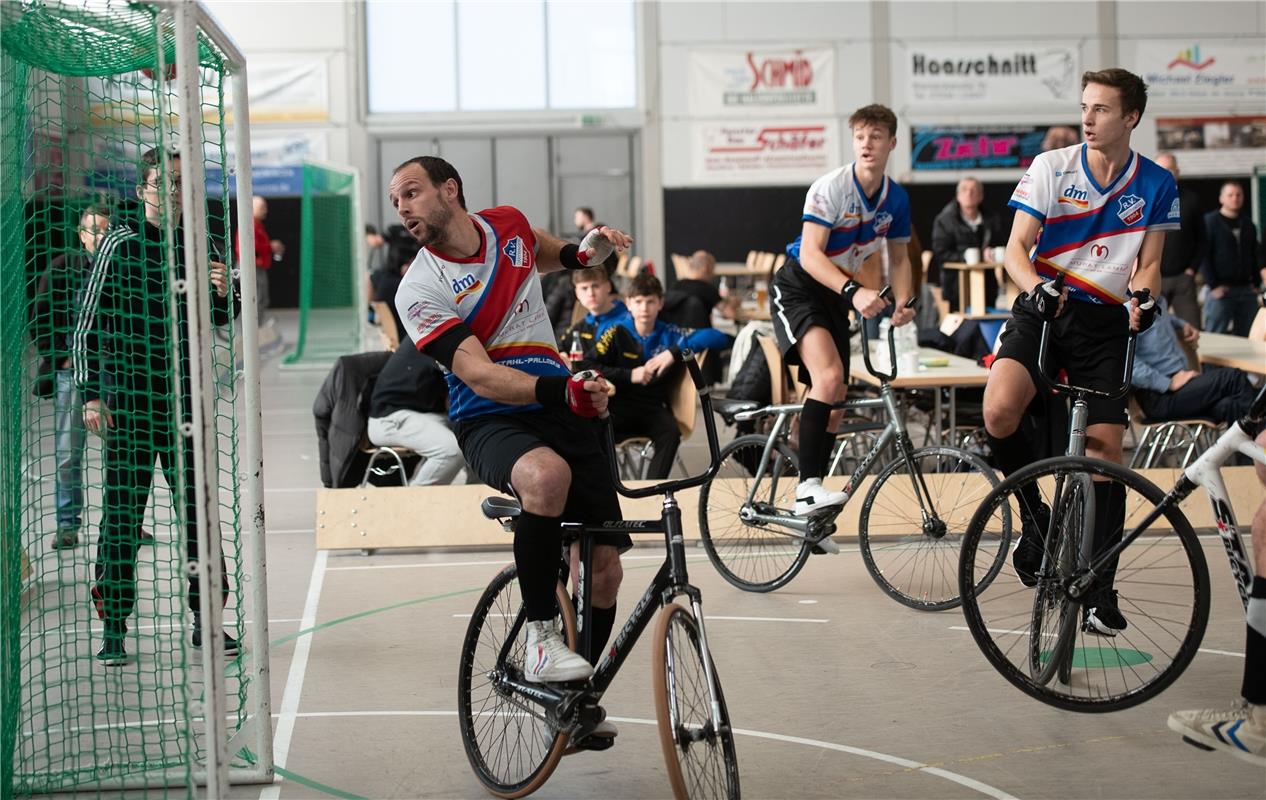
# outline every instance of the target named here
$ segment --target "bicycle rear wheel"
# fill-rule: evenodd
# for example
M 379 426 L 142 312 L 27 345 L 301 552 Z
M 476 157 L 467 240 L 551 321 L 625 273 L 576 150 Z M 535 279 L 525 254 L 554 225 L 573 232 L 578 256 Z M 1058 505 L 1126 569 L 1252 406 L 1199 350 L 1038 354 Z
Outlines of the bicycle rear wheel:
M 778 526 L 744 521 L 742 516 L 753 481 L 761 467 L 767 436 L 747 435 L 735 439 L 722 450 L 719 468 L 714 478 L 701 487 L 699 503 L 699 523 L 704 548 L 714 566 L 729 583 L 745 591 L 770 592 L 788 583 L 802 568 L 810 553 L 810 547 L 805 540 Z M 748 508 L 762 513 L 787 512 L 795 502 L 795 488 L 799 481 L 798 461 L 785 442 L 775 442 L 768 457 L 764 457 L 764 471 Z
M 509 565 L 496 575 L 475 606 L 462 646 L 459 669 L 458 708 L 460 730 L 467 757 L 478 779 L 490 793 L 503 798 L 521 798 L 539 789 L 556 768 L 569 737 L 548 721 L 543 708 L 505 686 L 501 679 L 508 675 L 522 679 L 526 648 L 523 632 L 524 615 L 515 566 Z M 575 650 L 577 643 L 575 615 L 571 600 L 560 581 L 555 592 L 561 612 L 558 622 L 568 646 Z M 500 655 L 509 637 L 515 638 L 502 661 Z
M 961 603 L 957 577 L 962 538 L 976 509 L 1000 479 L 979 456 L 954 447 L 933 446 L 912 451 L 908 460 L 901 455 L 886 465 L 873 482 L 862 507 L 859 520 L 859 544 L 867 571 L 885 593 L 904 605 L 923 611 L 938 611 L 956 607 Z M 986 586 L 1000 571 L 1012 529 L 1009 511 L 1000 516 L 998 528 L 989 532 L 998 556 L 996 565 L 979 577 Z
M 728 712 L 714 664 L 712 668 L 720 712 L 720 730 L 713 723 L 710 691 L 695 618 L 688 610 L 675 602 L 663 608 L 657 618 L 653 648 L 653 687 L 659 733 L 670 781 L 676 800 L 700 800 L 704 798 L 735 800 L 740 797 L 737 759 Z
M 1208 619 L 1210 598 L 1207 565 L 1201 546 L 1188 520 L 1177 506 L 1169 507 L 1120 554 L 1110 588 L 1118 593 L 1116 601 L 1128 624 L 1114 636 L 1094 635 L 1084 623 L 1089 604 L 1103 602 L 1101 593 L 1091 593 L 1074 600 L 1068 593 L 1072 580 L 1084 574 L 1094 525 L 1114 515 L 1092 506 L 1101 486 L 1116 485 L 1102 494 L 1119 496 L 1115 527 L 1123 515 L 1125 535 L 1130 536 L 1164 498 L 1164 493 L 1148 480 L 1116 464 L 1083 457 L 1058 457 L 1033 464 L 1007 478 L 985 499 L 964 536 L 959 578 L 967 627 L 989 662 L 1014 686 L 1050 706 L 1081 712 L 1104 712 L 1129 708 L 1156 696 L 1180 676 L 1196 653 Z M 993 581 L 981 586 L 980 576 L 997 567 L 996 537 L 985 534 L 998 526 L 997 515 L 1007 507 L 1017 516 L 1033 504 L 1022 497 L 1037 497 L 1052 510 L 1076 517 L 1082 507 L 1081 520 L 1055 520 L 1035 587 L 1025 587 L 1009 561 Z

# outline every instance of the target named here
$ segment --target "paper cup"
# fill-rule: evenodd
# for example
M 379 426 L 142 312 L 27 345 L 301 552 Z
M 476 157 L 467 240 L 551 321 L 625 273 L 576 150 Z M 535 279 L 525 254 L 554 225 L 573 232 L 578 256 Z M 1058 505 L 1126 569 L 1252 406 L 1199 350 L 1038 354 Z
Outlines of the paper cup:
M 982 256 L 980 248 L 969 248 L 964 251 L 964 261 L 967 265 L 972 266 L 979 264 L 981 261 Z

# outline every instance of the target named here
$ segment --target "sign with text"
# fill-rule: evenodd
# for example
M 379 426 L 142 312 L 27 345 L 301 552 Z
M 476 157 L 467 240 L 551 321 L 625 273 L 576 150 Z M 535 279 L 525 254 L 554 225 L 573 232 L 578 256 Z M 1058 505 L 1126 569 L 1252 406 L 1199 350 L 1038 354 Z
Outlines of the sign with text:
M 748 115 L 783 115 L 789 113 L 831 113 L 834 109 L 834 49 L 830 47 L 811 48 L 700 49 L 689 52 L 688 75 L 692 113 L 698 116 L 743 114 Z
M 1266 116 L 1210 116 L 1206 117 L 1161 117 L 1156 120 L 1158 150 L 1173 152 L 1184 175 L 1198 176 L 1243 175 L 1251 173 L 1255 167 L 1266 166 Z
M 1043 147 L 1050 125 L 1019 125 L 991 124 L 987 125 L 915 125 L 911 139 L 911 165 L 913 170 L 959 170 L 1027 168 L 1037 154 L 1047 148 Z M 1076 122 L 1056 127 L 1077 130 Z
M 975 105 L 1066 106 L 1078 103 L 1081 69 L 1080 46 L 1076 43 L 1047 42 L 1027 44 L 966 45 L 955 43 L 913 43 L 893 47 L 894 73 L 904 94 L 904 105 L 936 106 L 941 105 L 961 106 L 967 102 Z
M 811 122 L 779 122 L 765 125 L 743 121 L 698 123 L 692 126 L 692 179 L 699 184 L 721 184 L 730 183 L 778 185 L 808 183 L 839 165 L 838 122 L 831 120 Z
M 1191 102 L 1266 101 L 1266 39 L 1254 40 L 1147 40 L 1134 43 L 1135 61 L 1133 69 L 1148 85 L 1149 100 Z

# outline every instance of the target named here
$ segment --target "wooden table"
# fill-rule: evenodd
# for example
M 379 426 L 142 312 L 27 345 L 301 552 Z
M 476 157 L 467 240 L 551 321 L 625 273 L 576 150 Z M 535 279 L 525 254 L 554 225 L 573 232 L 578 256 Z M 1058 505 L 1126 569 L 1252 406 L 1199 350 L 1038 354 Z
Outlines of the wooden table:
M 957 388 L 984 387 L 990 372 L 969 359 L 931 348 L 919 347 L 920 370 L 912 375 L 899 373 L 891 385 L 894 389 L 938 389 L 935 393 L 936 443 L 941 444 L 942 397 L 940 389 L 948 389 L 950 394 L 949 428 L 952 432 L 956 426 L 956 392 Z M 850 378 L 878 387 L 881 381 L 867 370 L 863 359 L 859 356 L 850 358 Z M 927 360 L 943 360 L 949 361 L 945 367 L 928 367 L 922 366 Z M 880 343 L 872 343 L 872 361 L 877 347 Z
M 1196 346 L 1200 363 L 1236 368 L 1247 372 L 1266 375 L 1266 342 L 1250 340 L 1244 337 L 1207 332 L 1202 332 Z
M 749 270 L 744 262 L 718 262 L 715 267 L 714 274 L 719 277 L 759 277 L 762 272 L 754 270 Z
M 944 262 L 942 268 L 958 271 L 959 291 L 959 302 L 965 311 L 973 316 L 985 315 L 992 299 L 985 296 L 986 286 L 986 275 L 988 271 L 996 270 L 1004 266 L 1001 262 L 983 261 L 972 266 L 962 262 Z

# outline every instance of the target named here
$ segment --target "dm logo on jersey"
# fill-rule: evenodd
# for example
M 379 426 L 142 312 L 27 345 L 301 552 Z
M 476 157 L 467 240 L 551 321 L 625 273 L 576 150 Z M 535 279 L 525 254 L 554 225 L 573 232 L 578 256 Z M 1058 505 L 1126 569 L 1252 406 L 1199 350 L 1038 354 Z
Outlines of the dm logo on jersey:
M 1080 210 L 1086 210 L 1088 207 L 1088 194 L 1085 190 L 1079 189 L 1071 184 L 1063 193 L 1060 197 L 1058 203 L 1071 205 Z
M 526 249 L 520 236 L 514 236 L 505 245 L 502 249 L 503 253 L 510 262 L 513 267 L 524 268 L 528 266 Z
M 455 301 L 459 302 L 464 298 L 478 292 L 483 288 L 483 284 L 471 272 L 465 275 L 452 281 L 452 287 L 455 294 Z
M 1143 198 L 1133 195 L 1129 195 L 1120 198 L 1117 214 L 1120 219 L 1127 225 L 1133 225 L 1142 219 L 1143 215 L 1143 210 L 1146 204 Z
M 886 234 L 891 224 L 893 217 L 889 212 L 880 212 L 875 215 L 872 223 L 875 234 L 881 236 Z
M 1106 259 L 1110 254 L 1110 249 L 1105 245 L 1099 244 L 1095 244 L 1090 247 L 1090 252 L 1093 257 L 1100 260 Z

